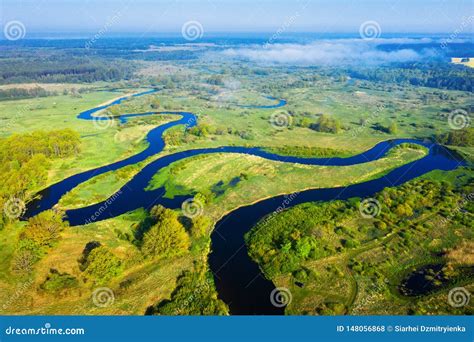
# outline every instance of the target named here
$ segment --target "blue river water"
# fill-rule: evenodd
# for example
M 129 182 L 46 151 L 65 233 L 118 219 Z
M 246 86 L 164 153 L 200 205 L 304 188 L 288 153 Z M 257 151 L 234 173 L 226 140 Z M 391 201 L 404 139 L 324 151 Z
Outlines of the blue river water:
M 105 201 L 81 208 L 66 211 L 66 217 L 72 227 L 115 217 L 139 208 L 149 209 L 158 204 L 174 209 L 181 208 L 182 202 L 190 196 L 164 197 L 165 189 L 145 190 L 153 176 L 160 170 L 174 162 L 193 156 L 215 153 L 235 153 L 252 155 L 271 160 L 309 165 L 343 166 L 360 164 L 379 159 L 388 153 L 395 146 L 407 142 L 423 145 L 429 149 L 429 154 L 421 159 L 397 168 L 377 179 L 344 187 L 308 190 L 292 195 L 290 202 L 288 196 L 278 196 L 236 209 L 222 218 L 217 224 L 211 235 L 212 250 L 209 256 L 209 264 L 214 277 L 219 297 L 227 303 L 232 314 L 284 314 L 284 307 L 275 307 L 270 300 L 270 295 L 275 288 L 272 282 L 263 276 L 258 266 L 249 258 L 244 241 L 244 234 L 261 219 L 274 211 L 284 203 L 286 208 L 305 202 L 316 201 L 325 201 L 355 197 L 367 197 L 387 187 L 400 185 L 435 169 L 446 170 L 455 169 L 463 163 L 448 150 L 441 146 L 410 139 L 397 139 L 379 143 L 363 153 L 347 158 L 306 158 L 282 156 L 257 148 L 230 146 L 189 150 L 175 153 L 162 157 L 148 164 L 117 192 Z M 147 136 L 148 147 L 141 152 L 123 160 L 71 176 L 39 192 L 37 198 L 29 203 L 24 218 L 31 217 L 56 205 L 62 196 L 80 184 L 98 175 L 140 162 L 162 151 L 165 146 L 163 134 L 166 130 L 177 125 L 183 125 L 187 128 L 195 126 L 197 122 L 196 116 L 190 112 L 166 112 L 150 112 L 120 115 L 114 118 L 122 123 L 133 117 L 166 114 L 176 114 L 178 119 L 152 129 Z M 90 109 L 80 113 L 77 119 L 88 120 L 110 120 L 109 117 L 93 116 L 94 113 L 120 103 L 130 96 L 125 96 L 108 104 Z M 268 97 L 278 101 L 275 105 L 259 106 L 240 105 L 245 108 L 277 108 L 285 105 L 286 101 Z M 136 97 L 155 93 L 157 88 L 132 95 Z

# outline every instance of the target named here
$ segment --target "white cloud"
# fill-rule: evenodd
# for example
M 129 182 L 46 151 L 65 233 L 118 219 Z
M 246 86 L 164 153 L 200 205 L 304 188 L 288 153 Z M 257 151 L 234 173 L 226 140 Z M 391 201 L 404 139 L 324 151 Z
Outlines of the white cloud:
M 367 41 L 360 39 L 342 39 L 338 40 L 321 40 L 313 42 L 309 44 L 272 44 L 264 46 L 254 46 L 243 48 L 233 48 L 222 51 L 226 56 L 247 59 L 259 62 L 274 63 L 300 64 L 319 65 L 346 64 L 358 63 L 371 64 L 380 64 L 392 62 L 398 62 L 417 61 L 422 59 L 436 56 L 436 52 L 432 49 L 421 49 L 417 51 L 403 47 L 404 44 L 424 44 L 434 42 L 430 39 L 378 39 L 375 41 Z M 383 44 L 400 44 L 399 49 L 395 49 L 388 51 L 380 49 L 377 47 Z

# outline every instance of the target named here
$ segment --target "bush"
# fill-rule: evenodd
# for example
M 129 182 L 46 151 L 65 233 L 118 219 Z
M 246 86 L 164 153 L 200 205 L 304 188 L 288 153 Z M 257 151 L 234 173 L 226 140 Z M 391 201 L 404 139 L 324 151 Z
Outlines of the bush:
M 88 278 L 92 278 L 96 284 L 103 284 L 121 273 L 123 269 L 122 261 L 116 256 L 105 246 L 101 246 L 93 249 L 88 255 L 82 268 L 84 273 Z
M 61 273 L 55 269 L 50 269 L 50 272 L 47 276 L 45 280 L 40 286 L 41 289 L 46 291 L 55 293 L 63 290 L 72 288 L 77 287 L 78 283 L 77 279 L 73 276 L 67 273 Z
M 152 307 L 147 310 L 147 314 L 160 315 L 228 315 L 228 308 L 222 301 L 217 298 L 217 294 L 215 290 L 212 274 L 203 266 L 198 266 L 192 271 L 186 271 L 178 278 L 176 287 L 171 296 L 171 300 L 165 300 Z
M 189 249 L 190 243 L 189 237 L 185 230 L 184 226 L 179 222 L 177 213 L 169 209 L 164 209 L 158 214 L 157 221 L 158 221 L 149 231 L 144 234 L 142 249 L 143 254 L 147 257 L 167 257 L 180 255 L 184 253 Z
M 67 225 L 62 219 L 61 215 L 51 210 L 47 210 L 29 219 L 27 224 L 20 235 L 20 240 L 30 240 L 41 249 L 52 247 L 59 239 L 61 233 Z
M 21 273 L 27 273 L 31 271 L 35 262 L 39 259 L 38 258 L 33 251 L 29 250 L 19 250 L 15 255 L 12 261 L 12 267 L 13 271 Z
M 312 124 L 311 123 L 310 128 L 316 131 L 322 132 L 333 133 L 340 133 L 342 129 L 342 126 L 340 121 L 327 115 L 323 114 L 324 115 L 321 115 L 317 123 L 316 124 Z
M 40 213 L 34 217 L 30 218 L 28 222 L 21 232 L 16 247 L 15 255 L 12 261 L 12 270 L 20 272 L 30 272 L 35 262 L 41 259 L 41 257 L 47 253 L 49 249 L 55 245 L 60 240 L 60 234 L 67 225 L 62 219 L 61 215 L 51 210 Z
M 198 238 L 201 237 L 207 233 L 212 224 L 212 220 L 206 216 L 200 215 L 192 220 L 191 233 L 191 234 L 194 238 Z
M 440 134 L 435 137 L 435 140 L 442 144 L 448 145 L 468 147 L 474 147 L 474 127 L 467 127 L 460 130 L 452 130 L 448 133 Z

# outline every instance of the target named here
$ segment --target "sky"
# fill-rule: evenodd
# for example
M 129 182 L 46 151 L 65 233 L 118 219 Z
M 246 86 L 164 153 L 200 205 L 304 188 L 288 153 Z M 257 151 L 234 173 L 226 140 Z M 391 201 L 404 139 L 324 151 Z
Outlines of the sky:
M 10 21 L 20 21 L 29 33 L 40 32 L 91 32 L 103 30 L 109 33 L 180 33 L 184 23 L 191 21 L 198 21 L 205 32 L 272 32 L 280 29 L 288 32 L 357 33 L 363 22 L 372 21 L 378 23 L 382 32 L 402 33 L 406 32 L 423 33 L 446 33 L 455 32 L 462 27 L 463 33 L 473 32 L 474 17 L 466 22 L 467 18 L 474 15 L 474 2 L 469 0 L 292 0 L 143 0 L 0 0 L 0 19 L 3 27 Z

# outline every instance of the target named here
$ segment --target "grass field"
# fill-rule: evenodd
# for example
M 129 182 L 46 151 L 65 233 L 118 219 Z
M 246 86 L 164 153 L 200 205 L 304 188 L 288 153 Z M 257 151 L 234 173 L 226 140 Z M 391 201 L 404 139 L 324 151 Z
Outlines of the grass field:
M 164 63 L 146 62 L 140 75 L 156 79 L 152 81 L 143 79 L 143 84 L 130 83 L 118 85 L 104 83 L 82 84 L 44 84 L 45 88 L 59 94 L 40 98 L 0 101 L 0 137 L 32 131 L 72 128 L 81 134 L 81 151 L 77 156 L 54 160 L 46 184 L 52 184 L 76 173 L 108 164 L 135 154 L 146 148 L 145 136 L 154 127 L 177 119 L 173 115 L 133 118 L 126 124 L 100 128 L 91 122 L 75 118 L 80 112 L 110 101 L 122 95 L 137 92 L 157 83 L 162 90 L 155 94 L 128 100 L 118 107 L 119 114 L 151 111 L 150 102 L 155 99 L 159 101 L 158 111 L 189 111 L 197 114 L 199 125 L 210 127 L 208 134 L 196 135 L 185 131 L 183 126 L 172 128 L 164 134 L 168 143 L 164 151 L 138 164 L 92 178 L 65 195 L 58 204 L 59 209 L 76 208 L 105 200 L 128 181 L 147 164 L 169 153 L 205 147 L 232 146 L 254 146 L 272 148 L 284 146 L 316 147 L 342 151 L 345 156 L 359 153 L 373 147 L 376 143 L 393 138 L 428 138 L 438 133 L 450 131 L 447 116 L 452 110 L 471 106 L 474 102 L 471 93 L 400 85 L 383 86 L 377 83 L 361 82 L 322 76 L 313 82 L 300 85 L 294 81 L 304 79 L 307 69 L 286 70 L 275 67 L 265 74 L 245 73 L 234 66 L 197 61 L 193 63 Z M 123 234 L 132 232 L 145 213 L 139 210 L 121 216 L 85 226 L 66 229 L 61 240 L 37 265 L 29 276 L 12 272 L 10 264 L 23 222 L 8 224 L 0 233 L 0 303 L 7 303 L 0 311 L 7 314 L 143 314 L 148 306 L 169 297 L 181 272 L 191 269 L 194 261 L 206 258 L 210 241 L 193 241 L 193 247 L 184 256 L 152 262 L 144 260 L 136 245 L 123 239 Z M 204 214 L 215 221 L 230 210 L 273 196 L 314 188 L 344 186 L 376 178 L 399 166 L 423 157 L 426 151 L 405 148 L 395 150 L 385 158 L 360 165 L 340 167 L 308 166 L 271 161 L 244 154 L 215 154 L 189 158 L 175 163 L 160 171 L 149 184 L 150 189 L 165 186 L 168 196 L 201 193 L 208 199 L 204 206 Z M 300 289 L 288 275 L 276 278 L 276 285 L 290 288 L 295 297 L 287 312 L 301 314 L 325 302 L 343 303 L 345 308 L 334 308 L 341 315 L 350 307 L 353 313 L 402 313 L 407 307 L 401 298 L 389 297 L 391 301 L 372 301 L 378 294 L 367 279 L 356 279 L 347 268 L 348 254 L 304 265 L 313 271 L 314 279 L 310 285 Z M 82 280 L 78 262 L 86 242 L 99 241 L 126 262 L 124 273 L 107 284 L 115 293 L 115 305 L 105 308 L 94 306 L 90 298 L 95 286 Z M 81 282 L 77 288 L 57 295 L 48 294 L 39 288 L 51 268 L 76 276 Z M 337 134 L 320 132 L 297 124 L 304 118 L 316 123 L 321 113 L 340 120 L 343 129 Z M 380 240 L 349 255 L 353 258 L 374 260 L 380 269 L 386 266 Z M 465 169 L 449 173 L 431 172 L 425 178 L 442 179 L 454 184 L 467 177 Z M 235 105 L 269 105 L 276 103 L 265 96 L 274 96 L 288 100 L 287 106 L 277 109 L 243 108 Z M 420 238 L 439 239 L 444 232 L 434 224 L 428 235 L 420 232 Z M 289 122 L 283 127 L 276 127 L 270 123 L 274 114 L 283 114 Z M 215 74 L 223 74 L 223 84 L 211 84 L 208 79 Z M 447 294 L 442 293 L 426 299 L 427 307 Z M 172 86 L 155 81 L 167 78 L 171 73 L 174 77 Z M 386 127 L 396 121 L 398 132 L 387 133 Z M 62 92 L 73 89 L 88 88 L 85 92 L 71 94 Z M 473 148 L 462 147 L 462 153 L 473 156 Z M 410 259 L 408 252 L 400 256 L 402 263 Z M 332 287 L 324 286 L 322 280 L 331 281 Z M 118 87 L 122 92 L 103 90 Z
M 287 194 L 312 188 L 326 188 L 344 186 L 370 180 L 379 177 L 390 170 L 406 163 L 423 157 L 426 152 L 422 150 L 403 149 L 399 148 L 380 160 L 352 166 L 333 167 L 329 166 L 314 166 L 291 164 L 266 160 L 262 158 L 243 154 L 220 154 L 190 158 L 173 164 L 156 175 L 152 180 L 149 187 L 150 190 L 164 186 L 167 190 L 165 196 L 172 197 L 177 194 L 181 195 L 199 193 L 211 195 L 212 200 L 205 206 L 205 213 L 215 219 L 239 206 L 249 204 L 264 198 L 272 197 L 281 194 Z M 238 182 L 233 186 L 233 180 Z

